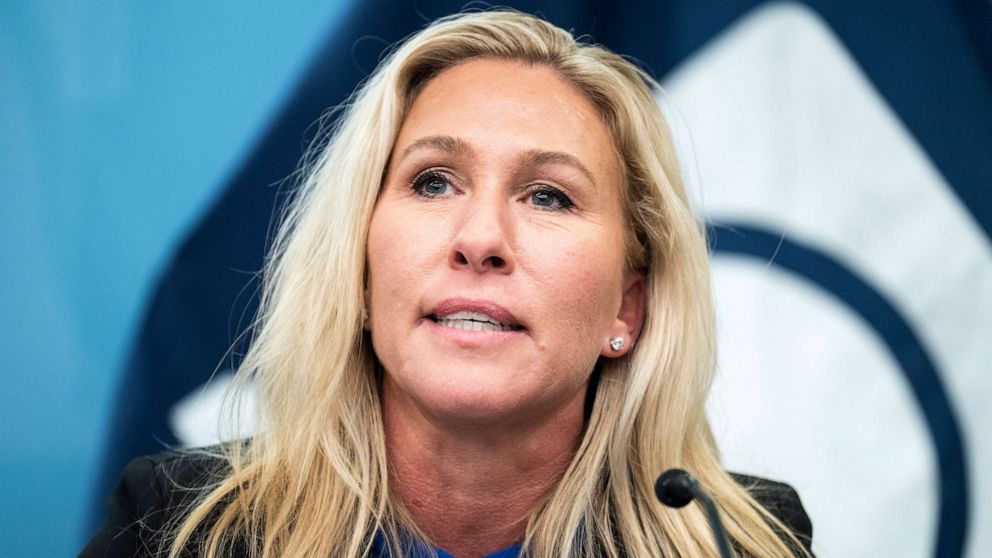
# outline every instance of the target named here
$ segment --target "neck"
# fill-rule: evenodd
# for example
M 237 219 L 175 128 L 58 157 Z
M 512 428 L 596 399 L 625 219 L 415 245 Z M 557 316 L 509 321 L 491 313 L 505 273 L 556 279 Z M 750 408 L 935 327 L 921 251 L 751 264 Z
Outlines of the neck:
M 430 418 L 411 401 L 399 394 L 387 378 L 383 386 L 383 415 L 392 487 L 417 525 L 434 544 L 455 556 L 481 556 L 522 541 L 529 515 L 561 478 L 573 457 L 582 433 L 584 397 L 582 393 L 551 415 L 524 425 L 480 425 L 448 424 Z

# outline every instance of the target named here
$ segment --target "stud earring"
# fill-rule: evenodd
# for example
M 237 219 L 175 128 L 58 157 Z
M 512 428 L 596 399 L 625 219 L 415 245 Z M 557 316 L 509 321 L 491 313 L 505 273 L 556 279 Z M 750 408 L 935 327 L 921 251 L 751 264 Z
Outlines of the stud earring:
M 610 346 L 614 351 L 619 351 L 623 349 L 624 345 L 624 337 L 614 337 L 609 340 Z

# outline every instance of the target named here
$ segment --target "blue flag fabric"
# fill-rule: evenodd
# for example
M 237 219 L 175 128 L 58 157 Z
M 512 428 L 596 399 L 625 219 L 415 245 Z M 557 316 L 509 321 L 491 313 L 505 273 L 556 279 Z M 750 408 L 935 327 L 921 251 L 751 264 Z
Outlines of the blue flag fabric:
M 321 113 L 341 102 L 376 65 L 384 47 L 423 27 L 431 19 L 459 11 L 464 3 L 431 0 L 403 4 L 376 0 L 355 3 L 313 59 L 309 70 L 232 179 L 221 187 L 224 192 L 183 240 L 159 280 L 136 337 L 121 384 L 94 504 L 94 523 L 102 517 L 103 501 L 127 460 L 180 442 L 169 422 L 169 412 L 177 402 L 203 384 L 218 366 L 234 369 L 246 343 L 239 335 L 257 308 L 255 272 L 261 268 L 271 224 L 284 192 L 280 185 L 293 173 Z M 987 254 L 992 236 L 992 199 L 987 190 L 992 181 L 992 4 L 984 0 L 958 0 L 939 4 L 922 0 L 870 3 L 820 0 L 795 4 L 812 13 L 837 40 L 927 158 L 976 227 Z M 932 535 L 925 556 L 964 557 L 976 524 L 973 450 L 964 432 L 991 424 L 962 425 L 962 413 L 945 383 L 954 372 L 941 364 L 900 301 L 833 250 L 786 236 L 781 227 L 734 214 L 714 217 L 713 256 L 748 257 L 768 261 L 828 292 L 876 332 L 904 375 L 905 387 L 932 444 L 936 490 Z M 668 2 L 584 1 L 513 2 L 512 7 L 541 15 L 558 25 L 636 59 L 663 82 L 758 10 L 780 4 L 754 1 L 676 0 Z M 972 547 L 992 549 L 987 526 Z

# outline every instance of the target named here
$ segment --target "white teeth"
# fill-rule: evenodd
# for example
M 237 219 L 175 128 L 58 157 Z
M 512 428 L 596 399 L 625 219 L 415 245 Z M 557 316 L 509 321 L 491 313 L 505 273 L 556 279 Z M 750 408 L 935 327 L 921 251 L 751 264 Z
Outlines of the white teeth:
M 434 318 L 437 323 L 445 327 L 469 331 L 512 331 L 516 328 L 503 324 L 486 314 L 478 312 L 466 311 L 459 311 L 447 315 L 443 317 L 436 317 Z
M 496 324 L 499 324 L 499 322 L 486 314 L 478 312 L 466 311 L 458 311 L 445 316 L 441 319 L 456 320 L 472 320 L 480 322 L 488 322 Z
M 437 318 L 436 322 L 445 327 L 469 331 L 512 331 L 513 327 L 502 324 L 485 314 L 476 312 L 460 311 L 448 315 L 442 318 Z
M 444 318 L 437 320 L 437 323 L 445 327 L 469 331 L 511 331 L 512 327 L 493 323 L 462 319 L 456 319 Z

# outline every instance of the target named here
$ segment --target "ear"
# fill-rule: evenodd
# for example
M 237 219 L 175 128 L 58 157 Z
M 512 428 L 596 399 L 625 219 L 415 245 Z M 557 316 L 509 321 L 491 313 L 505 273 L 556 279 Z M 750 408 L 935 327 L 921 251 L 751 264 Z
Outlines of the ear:
M 633 347 L 642 328 L 646 310 L 646 276 L 641 272 L 632 272 L 625 277 L 621 304 L 616 317 L 608 330 L 607 338 L 603 342 L 601 356 L 615 358 L 627 354 Z M 611 342 L 615 338 L 622 339 L 622 347 L 615 349 Z

